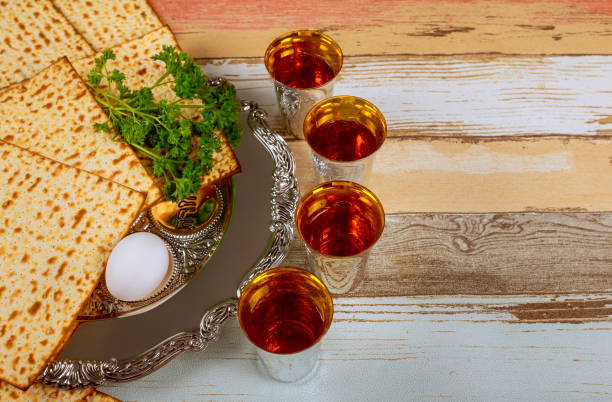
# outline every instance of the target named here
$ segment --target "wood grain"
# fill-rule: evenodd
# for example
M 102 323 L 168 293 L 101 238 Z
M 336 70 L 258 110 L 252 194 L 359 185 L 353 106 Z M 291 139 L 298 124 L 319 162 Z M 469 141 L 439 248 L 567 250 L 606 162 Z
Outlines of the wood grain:
M 556 294 L 612 292 L 612 248 L 612 213 L 500 213 L 496 214 L 411 214 L 387 215 L 384 234 L 371 252 L 364 281 L 350 295 L 359 296 L 461 295 Z M 303 244 L 295 237 L 287 258 L 283 264 L 301 267 L 308 267 Z
M 375 156 L 371 177 L 364 184 L 376 193 L 381 200 L 386 213 L 419 212 L 469 212 L 574 211 L 612 211 L 612 138 L 526 137 L 397 137 L 388 138 Z M 316 184 L 310 148 L 304 141 L 293 140 L 288 142 L 296 158 L 296 174 L 302 194 Z
M 327 33 L 337 40 L 347 55 L 382 54 L 424 54 L 492 52 L 534 54 L 570 53 L 589 54 L 612 54 L 612 42 L 607 39 L 612 32 L 610 27 L 612 4 L 605 0 L 549 0 L 543 1 L 521 0 L 417 0 L 343 1 L 321 0 L 302 2 L 283 0 L 273 2 L 220 0 L 215 2 L 200 0 L 149 0 L 164 22 L 170 25 L 182 47 L 195 57 L 218 57 L 261 56 L 270 42 L 281 33 L 296 29 L 317 29 Z
M 285 384 L 273 381 L 260 370 L 254 348 L 244 339 L 235 319 L 225 324 L 219 341 L 201 353 L 185 353 L 146 378 L 126 384 L 109 384 L 101 389 L 123 400 L 404 400 L 611 400 L 612 326 L 612 256 L 609 250 L 612 238 L 611 142 L 612 138 L 612 58 L 612 5 L 609 1 L 563 0 L 456 0 L 265 2 L 253 1 L 151 0 L 151 4 L 177 35 L 180 45 L 199 60 L 208 76 L 223 75 L 236 85 L 240 98 L 256 101 L 269 112 L 272 126 L 283 133 L 271 81 L 260 59 L 269 42 L 280 33 L 297 28 L 321 29 L 337 39 L 347 56 L 334 93 L 362 96 L 379 106 L 389 122 L 389 138 L 377 157 L 371 188 L 381 197 L 388 214 L 386 231 L 371 255 L 364 283 L 347 297 L 335 299 L 335 320 L 322 345 L 319 373 L 308 382 Z M 314 184 L 309 150 L 304 142 L 290 141 L 302 190 Z M 294 241 L 286 264 L 306 266 L 301 243 Z
M 388 122 L 390 136 L 438 135 L 443 136 L 471 135 L 484 136 L 519 135 L 612 135 L 612 89 L 607 83 L 612 82 L 612 56 L 534 56 L 488 55 L 414 56 L 387 56 L 348 57 L 334 86 L 334 94 L 348 94 L 365 98 L 379 107 Z M 283 131 L 272 82 L 261 58 L 241 59 L 200 60 L 205 73 L 211 76 L 226 76 L 237 88 L 239 97 L 257 102 L 270 113 L 270 123 L 279 133 Z
M 391 401 L 468 400 L 488 401 L 511 400 L 546 401 L 609 401 L 612 397 L 612 385 L 609 368 L 612 363 L 612 321 L 608 310 L 605 318 L 595 318 L 589 322 L 560 322 L 536 323 L 517 318 L 513 311 L 539 311 L 538 306 L 551 304 L 611 303 L 612 293 L 598 297 L 579 295 L 553 299 L 549 297 L 454 297 L 336 298 L 334 321 L 322 344 L 319 371 L 310 381 L 291 384 L 278 383 L 266 376 L 259 367 L 254 349 L 243 336 L 235 319 L 223 325 L 219 340 L 202 353 L 184 353 L 164 367 L 146 378 L 124 384 L 108 384 L 101 390 L 123 400 L 332 400 L 336 401 L 387 400 Z

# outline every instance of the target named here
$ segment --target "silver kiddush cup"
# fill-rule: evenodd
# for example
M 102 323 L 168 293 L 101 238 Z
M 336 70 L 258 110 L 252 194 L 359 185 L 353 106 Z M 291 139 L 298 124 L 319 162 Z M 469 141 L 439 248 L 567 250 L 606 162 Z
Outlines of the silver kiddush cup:
M 386 120 L 378 108 L 366 100 L 353 96 L 336 96 L 319 101 L 307 114 L 303 124 L 303 130 L 305 138 L 311 149 L 315 172 L 317 176 L 317 182 L 322 182 L 334 180 L 345 180 L 363 184 L 368 183 L 375 155 L 382 145 L 386 137 L 387 130 Z M 323 131 L 326 126 L 339 123 L 342 128 L 337 132 Z M 358 135 L 355 125 L 360 125 L 363 131 Z
M 271 377 L 281 382 L 294 382 L 307 377 L 318 367 L 318 357 L 321 342 L 332 322 L 333 314 L 333 303 L 329 292 L 320 279 L 306 269 L 291 267 L 278 267 L 263 272 L 246 285 L 240 295 L 238 303 L 238 319 L 242 330 L 246 337 L 256 348 L 261 363 Z
M 359 184 L 347 181 L 330 181 L 318 185 L 305 194 L 298 203 L 295 219 L 297 230 L 306 248 L 310 268 L 323 282 L 332 294 L 341 295 L 355 289 L 363 280 L 370 251 L 382 234 L 385 224 L 385 215 L 381 202 L 371 191 Z
M 266 51 L 264 59 L 267 70 L 274 79 L 274 85 L 279 107 L 284 124 L 289 133 L 299 139 L 304 139 L 303 128 L 304 118 L 314 104 L 332 95 L 334 82 L 341 69 L 343 61 L 342 51 L 337 43 L 328 36 L 317 31 L 307 30 L 296 30 L 280 36 L 271 43 Z

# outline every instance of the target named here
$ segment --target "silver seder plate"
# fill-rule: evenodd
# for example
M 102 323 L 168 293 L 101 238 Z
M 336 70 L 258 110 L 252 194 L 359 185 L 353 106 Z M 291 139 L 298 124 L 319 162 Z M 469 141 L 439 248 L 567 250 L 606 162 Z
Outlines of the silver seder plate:
M 257 274 L 281 263 L 286 255 L 293 233 L 293 218 L 299 196 L 294 172 L 295 159 L 283 138 L 268 126 L 265 112 L 251 102 L 242 101 L 242 123 L 244 130 L 241 145 L 235 150 L 243 170 L 227 185 L 217 186 L 216 190 L 219 207 L 210 223 L 199 232 L 188 236 L 174 236 L 154 223 L 147 211 L 133 224 L 132 231 L 152 231 L 165 239 L 178 262 L 171 286 L 145 303 L 130 305 L 121 303 L 97 289 L 91 302 L 81 315 L 82 322 L 56 360 L 48 364 L 38 379 L 44 383 L 64 387 L 73 388 L 102 385 L 108 381 L 130 381 L 147 375 L 186 350 L 202 351 L 219 336 L 220 325 L 227 319 L 236 315 L 236 301 L 243 287 Z M 108 319 L 87 321 L 87 314 Z

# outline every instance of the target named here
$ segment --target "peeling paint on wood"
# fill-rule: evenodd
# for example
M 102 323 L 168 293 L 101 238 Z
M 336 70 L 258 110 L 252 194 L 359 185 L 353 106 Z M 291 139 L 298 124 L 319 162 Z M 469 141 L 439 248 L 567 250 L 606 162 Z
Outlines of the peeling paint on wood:
M 491 52 L 537 54 L 608 54 L 612 53 L 612 42 L 607 39 L 612 32 L 610 25 L 612 6 L 609 1 L 580 1 L 558 0 L 536 1 L 513 0 L 497 1 L 486 0 L 458 1 L 421 0 L 341 1 L 320 0 L 304 2 L 284 1 L 267 2 L 249 1 L 236 2 L 225 0 L 214 2 L 199 0 L 151 0 L 152 5 L 165 23 L 170 25 L 184 49 L 197 57 L 261 56 L 270 42 L 278 35 L 293 29 L 316 29 L 326 32 L 338 41 L 347 55 L 381 54 L 422 54 Z
M 510 213 L 488 214 L 409 214 L 387 215 L 385 232 L 370 253 L 364 281 L 349 295 L 357 296 L 471 295 L 544 294 L 601 293 L 612 292 L 612 213 Z M 553 314 L 550 318 L 577 320 L 587 317 L 598 318 L 603 314 L 610 314 L 610 300 L 598 300 L 584 304 L 572 304 L 554 303 L 541 308 L 537 305 L 527 306 L 527 310 L 510 310 L 525 319 L 547 319 L 544 315 Z M 300 240 L 294 237 L 289 254 L 283 264 L 301 267 L 307 266 L 305 250 Z
M 612 56 L 558 56 L 552 57 L 497 55 L 399 56 L 347 57 L 341 73 L 334 85 L 334 94 L 349 94 L 369 100 L 381 110 L 389 124 L 389 136 L 464 136 L 569 135 L 612 135 L 612 89 L 607 83 L 612 82 Z M 200 60 L 206 73 L 211 76 L 223 75 L 236 85 L 239 97 L 255 101 L 269 112 L 272 127 L 284 133 L 272 83 L 262 59 Z
M 600 400 L 609 401 L 612 396 L 609 367 L 612 363 L 611 319 L 579 323 L 551 322 L 524 322 L 514 316 L 512 311 L 548 306 L 554 302 L 580 304 L 612 299 L 612 293 L 595 297 L 581 294 L 573 296 L 451 297 L 335 298 L 335 319 L 322 344 L 319 371 L 310 381 L 288 384 L 276 382 L 265 375 L 257 363 L 254 349 L 243 336 L 236 321 L 232 320 L 223 325 L 219 340 L 202 353 L 184 353 L 158 371 L 143 379 L 124 384 L 108 384 L 100 389 L 123 400 L 200 400 L 204 398 L 242 400 L 326 400 L 343 401 L 366 400 L 437 400 L 444 396 L 452 400 L 527 400 L 531 401 Z
M 258 2 L 254 1 L 150 0 L 164 22 L 170 24 L 183 48 L 200 59 L 208 76 L 223 75 L 236 85 L 240 98 L 256 101 L 270 113 L 271 126 L 282 132 L 272 84 L 260 58 L 269 42 L 280 33 L 297 28 L 321 29 L 337 40 L 347 56 L 334 93 L 362 96 L 380 107 L 389 122 L 389 138 L 375 161 L 372 188 L 381 197 L 388 213 L 385 233 L 371 255 L 364 282 L 349 297 L 335 298 L 336 316 L 322 347 L 320 372 L 308 382 L 285 384 L 274 382 L 260 370 L 254 349 L 244 338 L 235 320 L 225 323 L 219 340 L 202 353 L 185 353 L 146 378 L 125 384 L 109 384 L 101 389 L 124 400 L 191 400 L 214 399 L 249 400 L 372 400 L 611 400 L 612 328 L 612 180 L 612 70 L 612 2 L 605 0 L 504 0 L 422 0 L 370 2 Z M 298 176 L 302 190 L 313 185 L 310 155 L 304 142 L 289 141 L 298 161 Z M 294 241 L 286 263 L 305 267 L 306 263 L 301 243 Z
M 529 303 L 501 308 L 495 308 L 510 313 L 522 322 L 527 322 L 531 323 L 542 322 L 582 323 L 602 320 L 607 321 L 612 321 L 612 299 L 603 298 L 596 300 L 584 300 L 554 301 L 542 303 Z
M 374 191 L 381 200 L 386 213 L 421 212 L 512 212 L 531 211 L 549 212 L 560 211 L 612 211 L 612 163 L 612 138 L 551 138 L 525 137 L 509 139 L 502 137 L 491 139 L 434 137 L 387 138 L 375 157 L 371 178 L 365 184 Z M 316 184 L 310 148 L 304 141 L 293 140 L 288 142 L 296 158 L 296 174 L 301 192 L 307 191 Z

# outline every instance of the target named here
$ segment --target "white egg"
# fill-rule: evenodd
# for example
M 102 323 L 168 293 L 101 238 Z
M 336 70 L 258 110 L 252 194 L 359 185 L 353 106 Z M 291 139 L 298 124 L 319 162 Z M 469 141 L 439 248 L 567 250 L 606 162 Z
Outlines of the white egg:
M 120 241 L 112 251 L 107 263 L 105 277 L 108 290 L 116 298 L 125 301 L 135 301 L 144 299 L 152 294 L 165 281 L 169 266 L 169 254 L 164 240 L 154 234 L 146 232 L 138 232 L 127 236 Z

